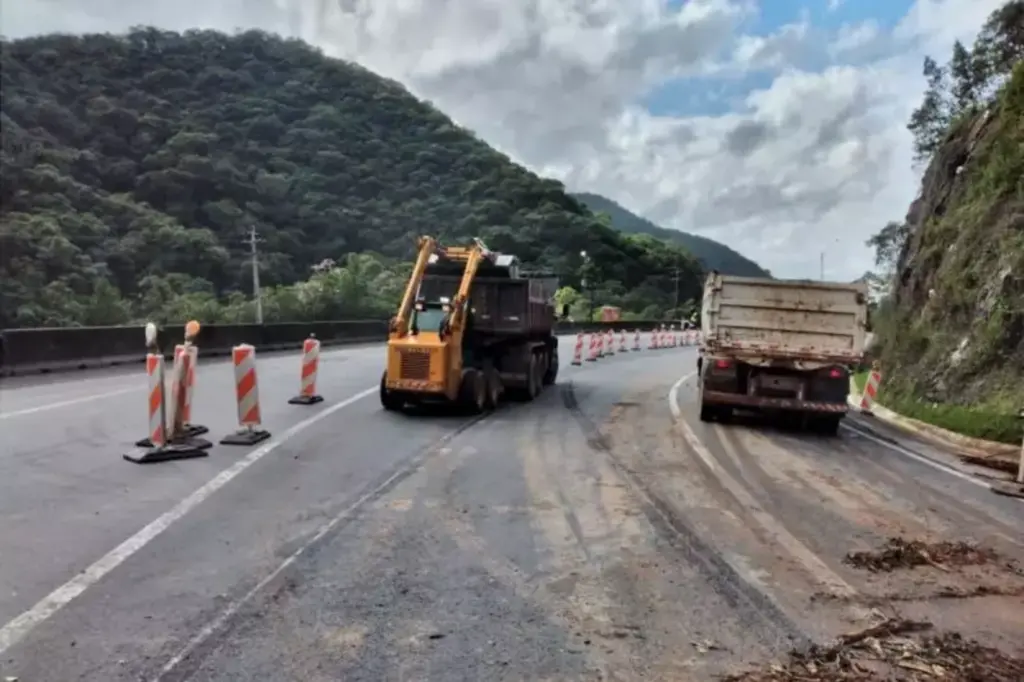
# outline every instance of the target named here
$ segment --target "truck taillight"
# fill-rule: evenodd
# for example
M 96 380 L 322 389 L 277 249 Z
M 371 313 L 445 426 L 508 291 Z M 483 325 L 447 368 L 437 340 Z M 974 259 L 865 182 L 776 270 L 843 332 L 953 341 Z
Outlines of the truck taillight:
M 730 368 L 732 364 L 730 360 L 726 359 L 716 359 L 714 365 L 716 369 L 726 369 Z
M 843 371 L 838 368 L 832 368 L 829 372 L 829 377 L 835 379 L 839 379 L 843 377 Z

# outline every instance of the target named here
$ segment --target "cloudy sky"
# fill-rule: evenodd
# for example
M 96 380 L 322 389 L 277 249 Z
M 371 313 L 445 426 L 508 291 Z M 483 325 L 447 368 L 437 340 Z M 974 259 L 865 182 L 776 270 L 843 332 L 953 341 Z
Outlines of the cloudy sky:
M 999 0 L 498 0 L 13 0 L 1 3 L 0 31 L 9 38 L 51 31 L 118 31 L 140 23 L 180 30 L 196 27 L 230 30 L 253 27 L 301 36 L 332 55 L 348 58 L 402 82 L 498 148 L 537 171 L 563 180 L 570 190 L 600 193 L 664 226 L 694 232 L 726 243 L 783 277 L 817 277 L 822 251 L 828 278 L 852 279 L 873 265 L 864 241 L 891 219 L 901 219 L 918 188 L 905 123 L 922 92 L 921 59 L 927 53 L 945 61 L 955 38 L 970 41 Z

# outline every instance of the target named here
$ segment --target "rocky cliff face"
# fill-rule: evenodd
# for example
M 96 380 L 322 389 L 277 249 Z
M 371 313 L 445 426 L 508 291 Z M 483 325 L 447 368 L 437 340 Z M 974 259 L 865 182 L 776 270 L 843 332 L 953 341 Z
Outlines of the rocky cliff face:
M 897 263 L 892 308 L 880 332 L 884 346 L 883 362 L 896 390 L 909 395 L 934 401 L 984 405 L 1007 412 L 1024 408 L 1024 64 L 1019 66 L 996 100 L 985 109 L 956 121 L 924 174 L 920 193 L 906 216 L 907 236 Z

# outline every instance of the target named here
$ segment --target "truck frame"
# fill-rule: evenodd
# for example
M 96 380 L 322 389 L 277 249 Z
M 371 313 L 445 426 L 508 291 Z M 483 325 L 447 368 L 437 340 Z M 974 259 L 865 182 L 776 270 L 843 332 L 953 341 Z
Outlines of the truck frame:
M 386 368 L 381 377 L 380 398 L 384 410 L 397 411 L 411 405 L 444 404 L 477 414 L 497 407 L 503 396 L 531 400 L 556 380 L 559 365 L 557 338 L 554 334 L 555 312 L 543 280 L 519 276 L 516 258 L 489 251 L 479 239 L 467 247 L 443 247 L 431 236 L 420 237 L 417 257 L 396 316 L 392 319 L 389 329 Z
M 799 280 L 777 280 L 725 276 L 712 272 L 706 280 L 702 310 L 703 341 L 698 361 L 700 420 L 727 420 L 736 408 L 800 417 L 804 427 L 812 427 L 824 433 L 835 434 L 848 410 L 850 370 L 863 359 L 867 320 L 867 291 L 865 285 Z

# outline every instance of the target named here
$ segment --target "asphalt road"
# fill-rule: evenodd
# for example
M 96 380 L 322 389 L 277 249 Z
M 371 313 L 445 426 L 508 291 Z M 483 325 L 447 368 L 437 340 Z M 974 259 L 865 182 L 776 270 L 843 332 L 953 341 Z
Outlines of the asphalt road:
M 706 425 L 695 418 L 693 381 L 680 380 L 695 369 L 695 353 L 685 348 L 630 353 L 570 368 L 571 340 L 565 339 L 559 383 L 531 404 L 512 404 L 483 419 L 385 414 L 375 397 L 384 351 L 378 346 L 324 351 L 317 407 L 287 405 L 298 388 L 298 354 L 259 359 L 260 403 L 273 439 L 255 447 L 215 446 L 207 459 L 138 467 L 120 458 L 145 431 L 145 378 L 137 368 L 5 381 L 0 395 L 0 673 L 27 682 L 143 680 L 698 680 L 870 622 L 880 609 L 898 608 L 1006 647 L 1019 646 L 1024 620 L 1024 577 L 1001 564 L 903 575 L 865 575 L 843 564 L 846 551 L 873 548 L 892 534 L 929 540 L 971 538 L 1015 559 L 1024 559 L 1024 503 L 991 494 L 948 454 L 863 420 L 853 420 L 837 440 L 774 429 L 756 421 Z M 230 364 L 212 361 L 199 367 L 193 421 L 207 426 L 214 441 L 236 428 Z M 950 597 L 950 589 L 980 585 L 988 594 Z

